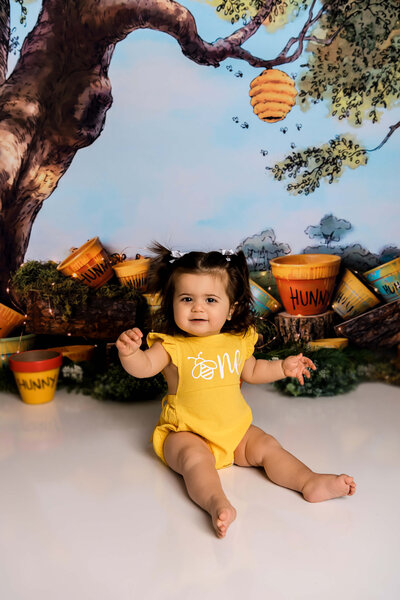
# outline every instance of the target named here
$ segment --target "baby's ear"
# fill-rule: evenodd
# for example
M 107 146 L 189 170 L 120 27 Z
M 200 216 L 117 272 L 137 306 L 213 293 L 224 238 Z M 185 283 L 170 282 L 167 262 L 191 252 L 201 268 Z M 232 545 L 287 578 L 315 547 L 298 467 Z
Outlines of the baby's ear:
M 236 309 L 238 302 L 235 302 L 230 308 L 228 315 L 228 319 L 229 321 L 232 317 Z

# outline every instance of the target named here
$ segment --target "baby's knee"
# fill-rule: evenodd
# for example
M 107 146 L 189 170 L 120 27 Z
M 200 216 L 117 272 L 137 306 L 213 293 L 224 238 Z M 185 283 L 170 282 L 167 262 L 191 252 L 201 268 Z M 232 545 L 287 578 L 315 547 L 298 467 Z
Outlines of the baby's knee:
M 254 465 L 254 461 L 258 466 L 262 466 L 264 460 L 266 456 L 282 448 L 281 444 L 271 435 L 264 432 L 260 430 L 259 435 L 254 436 L 254 437 L 249 443 L 245 453 L 252 457 L 251 461 Z
M 209 464 L 215 466 L 215 459 L 208 445 L 203 439 L 196 435 L 189 432 L 179 432 L 175 433 L 170 433 L 167 437 L 164 443 L 163 451 L 166 462 L 171 468 L 182 475 L 200 464 Z
M 177 458 L 181 473 L 186 473 L 190 471 L 198 466 L 208 464 L 215 467 L 215 459 L 213 455 L 207 446 L 201 447 L 188 445 L 182 448 L 178 454 Z
M 265 445 L 269 448 L 273 449 L 277 449 L 282 447 L 278 440 L 271 435 L 266 433 L 265 432 L 263 441 Z

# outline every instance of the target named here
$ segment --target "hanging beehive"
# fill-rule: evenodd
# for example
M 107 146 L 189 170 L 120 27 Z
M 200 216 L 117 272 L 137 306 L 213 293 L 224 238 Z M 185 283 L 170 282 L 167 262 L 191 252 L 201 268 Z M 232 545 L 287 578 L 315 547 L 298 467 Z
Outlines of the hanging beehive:
M 284 119 L 295 103 L 296 92 L 294 81 L 285 73 L 276 69 L 267 69 L 260 75 L 251 82 L 249 94 L 251 98 L 251 103 L 254 113 L 262 120 L 266 122 L 273 123 Z

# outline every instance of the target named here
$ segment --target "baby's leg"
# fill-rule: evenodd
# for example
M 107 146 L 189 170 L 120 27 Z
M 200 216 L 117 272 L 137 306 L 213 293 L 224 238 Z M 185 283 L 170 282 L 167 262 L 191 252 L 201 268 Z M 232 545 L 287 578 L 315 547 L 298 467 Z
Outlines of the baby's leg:
M 352 477 L 344 474 L 340 475 L 321 474 L 315 473 L 291 454 L 282 448 L 275 438 L 267 434 L 257 427 L 251 425 L 235 452 L 235 464 L 242 466 L 262 466 L 270 480 L 282 486 L 301 492 L 306 500 L 310 502 L 317 502 L 343 496 L 355 494 L 356 485 Z
M 221 485 L 219 476 L 215 467 L 215 459 L 209 447 L 201 437 L 189 432 L 170 432 L 165 440 L 163 449 L 165 461 L 176 472 L 183 476 L 189 496 L 197 504 L 209 513 L 218 537 L 224 537 L 229 526 L 236 517 L 236 511 L 230 503 L 224 493 Z

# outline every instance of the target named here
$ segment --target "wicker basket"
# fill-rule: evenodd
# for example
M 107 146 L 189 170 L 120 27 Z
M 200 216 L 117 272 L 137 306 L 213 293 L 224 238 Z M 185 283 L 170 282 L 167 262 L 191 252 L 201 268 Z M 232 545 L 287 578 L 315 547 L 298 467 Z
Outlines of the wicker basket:
M 145 292 L 147 286 L 147 277 L 150 263 L 150 259 L 136 259 L 134 260 L 127 260 L 121 263 L 115 264 L 113 268 L 122 285 L 129 286 Z

